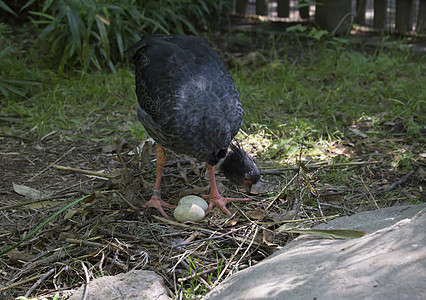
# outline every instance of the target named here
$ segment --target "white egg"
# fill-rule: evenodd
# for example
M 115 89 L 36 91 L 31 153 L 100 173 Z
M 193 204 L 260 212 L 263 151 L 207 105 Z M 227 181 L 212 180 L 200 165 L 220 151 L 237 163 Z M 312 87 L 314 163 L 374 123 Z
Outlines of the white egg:
M 202 198 L 197 196 L 192 195 L 188 195 L 180 199 L 178 205 L 180 205 L 186 203 L 190 203 L 195 204 L 199 206 L 205 211 L 208 209 L 208 205 L 206 201 Z
M 181 222 L 191 221 L 196 222 L 201 220 L 204 218 L 205 214 L 204 210 L 199 206 L 195 204 L 188 203 L 184 203 L 177 206 L 174 211 L 174 215 L 175 219 Z

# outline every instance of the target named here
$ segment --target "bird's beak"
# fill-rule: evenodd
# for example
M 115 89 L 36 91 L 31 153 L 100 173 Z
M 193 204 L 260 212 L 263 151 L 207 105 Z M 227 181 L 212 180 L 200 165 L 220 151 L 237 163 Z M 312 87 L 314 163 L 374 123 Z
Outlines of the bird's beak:
M 250 180 L 246 179 L 244 179 L 244 181 L 243 185 L 244 189 L 246 192 L 246 193 L 250 193 L 251 192 L 252 182 Z

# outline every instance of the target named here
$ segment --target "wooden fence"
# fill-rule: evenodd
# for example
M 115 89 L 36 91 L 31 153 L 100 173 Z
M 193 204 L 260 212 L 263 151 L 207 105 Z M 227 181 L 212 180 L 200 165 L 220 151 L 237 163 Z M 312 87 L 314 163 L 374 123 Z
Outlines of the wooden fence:
M 350 24 L 355 23 L 366 28 L 378 30 L 393 31 L 401 33 L 414 32 L 426 32 L 426 0 L 317 0 L 234 0 L 234 13 L 248 15 L 259 15 L 267 17 L 271 20 L 289 22 L 315 22 L 324 28 L 330 31 L 338 25 L 343 25 L 342 31 L 347 29 Z

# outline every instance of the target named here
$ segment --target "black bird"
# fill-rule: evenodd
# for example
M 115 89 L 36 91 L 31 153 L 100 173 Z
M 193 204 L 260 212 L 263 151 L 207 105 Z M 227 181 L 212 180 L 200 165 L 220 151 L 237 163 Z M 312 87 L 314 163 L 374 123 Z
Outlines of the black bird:
M 168 217 L 161 206 L 174 207 L 162 200 L 160 187 L 162 173 L 166 158 L 164 148 L 169 149 L 176 153 L 191 156 L 208 163 L 210 179 L 209 213 L 215 204 L 227 214 L 232 215 L 226 207 L 226 202 L 250 200 L 238 198 L 222 198 L 218 192 L 215 179 L 214 166 L 220 162 L 222 171 L 227 178 L 238 185 L 244 185 L 247 191 L 260 179 L 260 173 L 255 163 L 237 143 L 232 141 L 243 122 L 243 110 L 234 81 L 216 52 L 203 40 L 195 36 L 175 35 L 152 35 L 144 38 L 128 49 L 134 53 L 136 93 L 138 100 L 137 117 L 151 137 L 158 143 L 157 154 L 157 170 L 156 181 L 151 199 L 144 206 L 156 207 L 163 216 Z

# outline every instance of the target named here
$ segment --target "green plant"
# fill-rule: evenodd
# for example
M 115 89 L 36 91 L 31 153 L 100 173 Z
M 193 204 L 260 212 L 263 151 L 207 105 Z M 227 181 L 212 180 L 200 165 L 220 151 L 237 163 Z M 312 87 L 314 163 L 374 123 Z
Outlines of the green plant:
M 112 4 L 107 1 L 85 0 L 86 1 L 66 0 L 64 1 L 44 1 L 41 11 L 30 13 L 33 15 L 32 22 L 42 28 L 38 41 L 49 46 L 51 51 L 58 60 L 58 68 L 60 72 L 76 67 L 85 71 L 89 69 L 101 69 L 107 66 L 115 72 L 115 64 L 124 57 L 124 51 L 133 42 L 139 39 L 139 35 L 150 22 L 154 22 L 154 28 L 164 29 L 161 24 L 147 18 L 137 6 L 136 1 L 128 0 Z M 28 5 L 34 1 L 29 1 Z
M 212 0 L 208 1 L 202 0 L 188 0 L 184 1 L 173 1 L 177 4 L 181 6 L 180 11 L 182 15 L 186 15 L 189 20 L 194 21 L 195 28 L 200 28 L 207 31 L 209 29 L 216 26 L 226 19 L 227 15 L 223 13 L 229 11 L 230 11 L 232 6 L 232 1 L 228 0 Z
M 3 2 L 5 1 L 0 0 L 0 9 L 2 9 L 15 16 L 17 16 L 17 14 L 5 3 Z
M 230 0 L 214 1 L 183 1 L 167 0 L 153 1 L 131 0 L 118 1 L 110 0 L 86 0 L 82 1 L 72 0 L 56 1 L 44 0 L 39 11 L 31 11 L 32 22 L 42 30 L 38 38 L 39 43 L 48 46 L 56 61 L 59 72 L 75 68 L 85 71 L 94 69 L 98 70 L 108 67 L 115 73 L 115 66 L 126 57 L 125 50 L 144 35 L 155 33 L 182 33 L 189 32 L 193 34 L 198 33 L 192 20 L 196 20 L 194 24 L 206 29 L 212 20 L 218 20 L 223 8 L 229 4 Z M 30 0 L 23 9 L 28 7 L 36 0 Z
M 324 37 L 329 35 L 329 32 L 326 30 L 317 29 L 316 27 L 311 27 L 309 31 L 308 30 L 309 28 L 304 25 L 299 24 L 288 27 L 285 32 L 292 32 L 302 36 L 305 35 L 308 37 L 315 38 L 313 39 L 319 40 L 323 38 Z
M 37 85 L 38 83 L 30 80 L 26 80 L 31 72 L 20 58 L 16 46 L 9 40 L 10 28 L 5 24 L 0 22 L 0 95 L 6 98 L 12 95 L 17 95 L 23 97 L 27 94 L 28 90 Z

